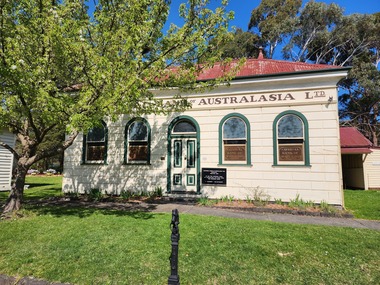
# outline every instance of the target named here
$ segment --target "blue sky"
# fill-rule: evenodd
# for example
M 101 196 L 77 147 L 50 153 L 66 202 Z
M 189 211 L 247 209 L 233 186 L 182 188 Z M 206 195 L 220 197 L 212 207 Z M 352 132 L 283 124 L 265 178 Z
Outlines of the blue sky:
M 260 4 L 261 0 L 229 0 L 228 9 L 235 11 L 235 19 L 231 22 L 231 26 L 239 27 L 246 31 L 249 22 L 251 11 L 255 8 Z M 344 8 L 346 15 L 351 14 L 357 13 L 366 14 L 364 13 L 370 14 L 380 12 L 380 0 L 330 0 L 320 1 L 316 0 L 316 2 L 335 3 Z M 185 2 L 182 0 L 172 0 L 172 6 L 171 14 L 169 20 L 179 25 L 177 16 L 176 16 L 179 3 Z M 213 7 L 217 6 L 218 2 L 220 4 L 221 0 L 211 0 L 212 6 Z M 303 5 L 308 2 L 309 1 L 303 1 Z

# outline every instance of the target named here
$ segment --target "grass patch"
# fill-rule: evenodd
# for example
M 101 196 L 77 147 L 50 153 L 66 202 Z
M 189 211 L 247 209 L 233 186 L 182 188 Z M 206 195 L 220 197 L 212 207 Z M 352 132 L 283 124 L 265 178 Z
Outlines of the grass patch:
M 380 191 L 362 190 L 344 190 L 345 203 L 345 207 L 350 210 L 351 210 L 355 217 L 356 218 L 376 220 L 380 220 Z
M 179 273 L 182 284 L 380 284 L 380 243 L 380 232 L 371 230 L 288 224 L 238 219 L 180 214 L 180 222 Z M 32 276 L 51 281 L 69 282 L 75 284 L 165 284 L 170 273 L 169 261 L 170 249 L 170 214 L 75 208 L 53 207 L 39 208 L 28 208 L 30 216 L 20 219 L 0 222 L 0 273 L 21 276 Z
M 182 284 L 360 284 L 380 284 L 380 232 L 371 230 L 290 224 L 206 216 L 198 216 L 180 213 L 180 222 L 179 273 Z M 24 218 L 0 221 L 0 273 L 15 276 L 32 276 L 50 281 L 68 282 L 74 284 L 165 284 L 170 273 L 168 258 L 170 254 L 170 214 L 95 209 L 91 208 L 41 207 L 27 205 L 23 213 Z M 25 199 L 44 198 L 61 195 L 61 177 L 27 177 L 27 184 L 31 185 L 25 192 Z M 378 192 L 357 191 L 353 192 L 345 191 L 346 199 L 359 200 L 354 196 L 363 194 L 368 198 L 357 205 L 346 200 L 346 206 L 358 215 L 361 205 L 371 208 L 370 212 L 376 212 L 379 204 Z M 4 199 L 8 196 L 1 193 L 0 199 Z
M 40 199 L 50 197 L 58 196 L 62 196 L 62 176 L 27 176 L 25 185 L 29 185 L 29 187 L 24 190 L 24 199 L 27 200 Z M 3 201 L 3 202 L 8 198 L 9 192 L 0 192 L 0 202 Z

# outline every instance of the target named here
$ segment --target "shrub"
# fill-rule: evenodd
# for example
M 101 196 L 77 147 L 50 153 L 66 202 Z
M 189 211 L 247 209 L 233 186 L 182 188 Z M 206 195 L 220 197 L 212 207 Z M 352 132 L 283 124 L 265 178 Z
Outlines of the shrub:
M 122 190 L 120 194 L 120 197 L 123 199 L 129 200 L 133 195 L 131 191 L 126 190 Z
M 100 189 L 98 188 L 93 188 L 91 189 L 90 190 L 90 191 L 88 195 L 90 200 L 95 201 L 101 201 L 103 197 L 103 195 Z

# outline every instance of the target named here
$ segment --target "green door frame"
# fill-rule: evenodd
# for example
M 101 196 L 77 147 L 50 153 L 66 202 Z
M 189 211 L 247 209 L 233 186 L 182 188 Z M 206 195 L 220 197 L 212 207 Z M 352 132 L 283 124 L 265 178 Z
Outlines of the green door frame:
M 171 193 L 171 183 L 172 185 L 171 177 L 172 155 L 172 138 L 196 138 L 197 143 L 196 148 L 197 149 L 196 154 L 196 162 L 197 184 L 196 188 L 197 190 L 197 194 L 200 194 L 200 181 L 201 177 L 200 172 L 200 130 L 199 125 L 196 120 L 189 116 L 183 115 L 184 116 L 179 116 L 172 120 L 168 127 L 167 142 L 167 181 L 167 193 Z M 179 134 L 181 135 L 172 134 L 173 127 L 180 121 L 188 121 L 194 125 L 196 129 L 196 134 Z

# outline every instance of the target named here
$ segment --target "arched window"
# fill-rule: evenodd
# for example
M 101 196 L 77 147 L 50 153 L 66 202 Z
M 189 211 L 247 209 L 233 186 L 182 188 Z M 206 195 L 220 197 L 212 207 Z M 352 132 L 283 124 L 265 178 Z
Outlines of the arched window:
M 150 127 L 148 123 L 145 119 L 141 118 L 135 118 L 128 122 L 125 129 L 125 151 L 124 162 L 127 164 L 150 164 Z
M 308 131 L 308 123 L 305 117 L 301 113 L 294 111 L 286 111 L 277 116 L 273 124 L 274 144 L 274 165 L 297 165 L 308 166 L 310 165 L 309 154 Z
M 251 164 L 250 153 L 250 128 L 248 120 L 243 116 L 239 114 L 236 113 L 225 116 L 221 121 L 219 127 L 219 164 Z
M 187 120 L 182 120 L 178 122 L 174 125 L 172 132 L 174 134 L 178 134 L 185 133 L 187 134 L 192 133 L 196 133 L 196 128 L 193 123 Z
M 108 131 L 105 123 L 102 120 L 100 125 L 90 129 L 86 135 L 84 135 L 83 142 L 83 155 L 82 159 L 83 163 L 106 163 L 107 155 Z

